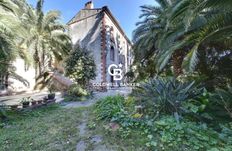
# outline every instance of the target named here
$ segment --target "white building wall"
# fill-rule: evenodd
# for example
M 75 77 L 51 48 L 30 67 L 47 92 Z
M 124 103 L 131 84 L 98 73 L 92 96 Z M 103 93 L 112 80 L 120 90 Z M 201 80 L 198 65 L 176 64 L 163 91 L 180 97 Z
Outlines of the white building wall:
M 12 78 L 12 76 L 9 77 L 9 87 L 14 90 L 13 91 L 17 92 L 24 91 L 28 91 L 33 90 L 33 89 L 35 85 L 35 70 L 32 66 L 27 70 L 25 70 L 25 64 L 23 59 L 17 58 L 19 59 L 17 59 L 13 62 L 13 66 L 17 68 L 15 68 L 16 71 L 14 72 L 23 78 L 27 81 L 29 85 L 27 86 L 23 84 L 23 83 L 16 79 Z

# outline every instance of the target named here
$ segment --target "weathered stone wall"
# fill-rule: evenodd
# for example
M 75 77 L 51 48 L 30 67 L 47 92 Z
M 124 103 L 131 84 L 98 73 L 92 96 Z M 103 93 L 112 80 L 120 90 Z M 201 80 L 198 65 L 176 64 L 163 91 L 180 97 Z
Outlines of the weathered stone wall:
M 97 82 L 101 82 L 101 26 L 102 16 L 100 12 L 100 10 L 81 10 L 76 17 L 79 19 L 76 19 L 80 21 L 73 23 L 72 22 L 69 26 L 69 34 L 71 37 L 74 47 L 78 44 L 82 47 L 84 47 L 91 51 L 95 61 L 95 63 L 97 67 L 97 76 L 95 81 Z
M 111 82 L 112 77 L 108 73 L 107 69 L 112 63 L 117 65 L 123 61 L 124 73 L 128 71 L 131 60 L 130 62 L 131 56 L 130 58 L 131 52 L 130 54 L 131 45 L 128 41 L 124 34 L 115 23 L 111 16 L 104 10 L 104 6 L 103 9 L 84 9 L 79 12 L 72 20 L 69 24 L 69 33 L 75 48 L 78 43 L 81 47 L 85 47 L 93 53 L 94 59 L 97 66 L 97 75 L 96 79 L 92 81 L 96 83 L 107 82 Z M 115 58 L 113 61 L 110 57 L 110 50 L 112 46 L 114 49 L 114 54 Z
M 109 15 L 106 15 L 107 36 L 107 67 L 112 64 L 116 64 L 117 65 L 122 62 L 120 60 L 120 55 L 122 59 L 123 57 L 124 62 L 123 65 L 124 73 L 126 73 L 128 71 L 130 63 L 130 60 L 128 60 L 132 57 L 128 57 L 130 54 L 131 49 L 131 45 L 123 34 L 120 30 L 116 25 Z M 114 47 L 115 51 L 115 61 L 112 61 L 110 58 L 110 50 L 112 46 Z M 108 81 L 110 82 L 110 76 L 108 73 L 107 80 Z

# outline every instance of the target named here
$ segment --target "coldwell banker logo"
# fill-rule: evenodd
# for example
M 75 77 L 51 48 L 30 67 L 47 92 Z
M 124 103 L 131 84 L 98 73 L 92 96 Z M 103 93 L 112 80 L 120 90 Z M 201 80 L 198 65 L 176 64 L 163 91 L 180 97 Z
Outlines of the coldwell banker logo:
M 108 71 L 109 75 L 113 76 L 113 80 L 115 81 L 119 81 L 122 80 L 123 76 L 122 77 L 122 72 L 123 72 L 121 68 L 124 66 L 122 64 L 116 65 L 117 64 L 112 64 L 108 67 Z

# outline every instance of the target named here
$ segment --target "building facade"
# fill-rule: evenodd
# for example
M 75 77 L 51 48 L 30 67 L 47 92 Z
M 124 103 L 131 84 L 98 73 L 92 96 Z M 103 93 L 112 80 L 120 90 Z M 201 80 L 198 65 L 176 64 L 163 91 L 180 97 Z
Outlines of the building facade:
M 107 6 L 100 8 L 94 8 L 92 1 L 85 4 L 85 8 L 81 10 L 68 22 L 69 30 L 69 34 L 72 40 L 73 45 L 79 45 L 84 48 L 88 49 L 92 54 L 97 68 L 96 73 L 96 79 L 90 82 L 98 85 L 103 83 L 110 84 L 114 84 L 119 83 L 125 81 L 125 79 L 119 80 L 115 80 L 113 75 L 115 71 L 114 68 L 110 69 L 111 75 L 108 71 L 108 68 L 113 64 L 120 67 L 122 74 L 122 78 L 127 71 L 128 73 L 129 68 L 132 63 L 132 44 L 115 18 L 110 11 Z M 23 78 L 20 82 L 10 76 L 0 76 L 0 96 L 5 94 L 5 90 L 14 92 L 33 91 L 35 86 L 35 70 L 33 66 L 25 70 L 25 64 L 22 59 L 18 58 L 11 64 L 16 68 L 15 73 L 25 78 L 26 83 L 22 83 Z M 71 85 L 72 81 L 62 75 L 57 75 L 53 73 L 52 75 L 56 81 L 62 85 L 67 86 Z M 54 68 L 60 67 L 62 71 L 64 70 L 62 66 L 63 65 L 53 65 Z
M 97 75 L 96 79 L 91 82 L 94 83 L 117 83 L 122 81 L 126 79 L 122 79 L 121 81 L 115 81 L 112 75 L 114 71 L 113 69 L 110 69 L 112 74 L 109 74 L 108 70 L 111 64 L 120 65 L 124 75 L 128 71 L 132 61 L 132 44 L 115 18 L 110 11 L 107 6 L 100 8 L 94 8 L 92 1 L 85 4 L 85 8 L 78 12 L 77 15 L 72 18 L 68 23 L 70 36 L 74 45 L 79 45 L 89 50 L 92 54 L 94 58 L 97 69 Z

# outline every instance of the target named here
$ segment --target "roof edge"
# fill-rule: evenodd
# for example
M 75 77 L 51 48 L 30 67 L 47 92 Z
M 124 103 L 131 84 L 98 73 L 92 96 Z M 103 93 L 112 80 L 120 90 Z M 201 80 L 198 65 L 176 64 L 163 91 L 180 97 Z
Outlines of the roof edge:
M 110 19 L 112 19 L 112 20 L 115 24 L 121 33 L 130 45 L 133 45 L 131 41 L 127 36 L 117 20 L 113 15 L 109 8 L 107 7 L 109 6 L 103 6 L 102 8 L 86 9 L 85 8 L 80 10 L 75 16 L 66 23 L 68 25 L 75 23 L 76 22 L 70 22 L 83 10 L 102 10 L 100 11 L 107 13 L 105 14 L 109 15 Z
M 109 6 L 103 6 L 102 9 L 102 11 L 105 11 L 116 25 L 120 31 L 121 33 L 124 37 L 130 44 L 131 46 L 132 44 L 131 40 L 127 37 L 127 36 L 122 28 L 117 20 L 113 15 L 112 13 L 108 7 Z

